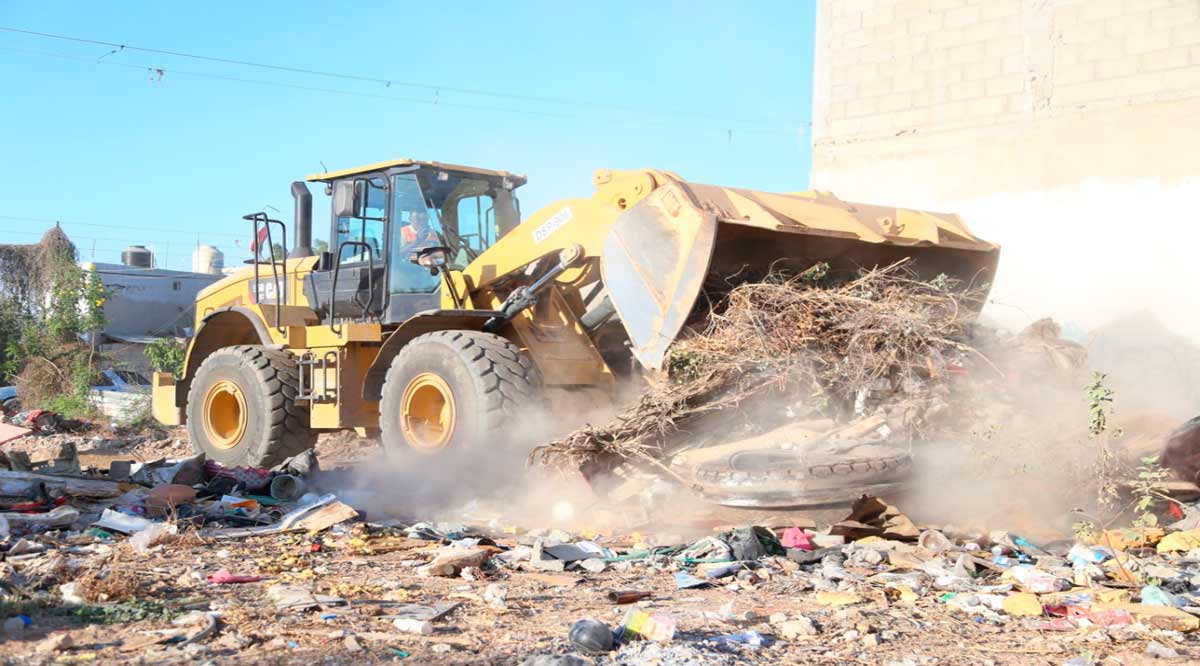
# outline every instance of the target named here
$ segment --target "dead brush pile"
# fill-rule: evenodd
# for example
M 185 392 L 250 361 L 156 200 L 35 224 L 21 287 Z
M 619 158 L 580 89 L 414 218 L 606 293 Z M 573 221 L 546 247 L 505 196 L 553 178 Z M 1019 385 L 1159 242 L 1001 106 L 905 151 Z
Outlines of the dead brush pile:
M 939 374 L 948 362 L 979 353 L 968 343 L 969 331 L 980 303 L 978 290 L 965 289 L 949 280 L 920 281 L 904 262 L 862 272 L 857 278 L 837 284 L 813 279 L 813 270 L 797 276 L 769 275 L 765 280 L 737 285 L 716 303 L 702 328 L 686 331 L 670 349 L 665 380 L 645 391 L 638 401 L 605 425 L 589 425 L 534 450 L 530 459 L 562 469 L 593 469 L 622 460 L 659 461 L 670 450 L 673 437 L 704 416 L 735 408 L 753 398 L 793 394 L 816 397 L 825 404 L 826 417 L 842 416 L 859 392 L 883 380 L 899 382 L 908 377 Z

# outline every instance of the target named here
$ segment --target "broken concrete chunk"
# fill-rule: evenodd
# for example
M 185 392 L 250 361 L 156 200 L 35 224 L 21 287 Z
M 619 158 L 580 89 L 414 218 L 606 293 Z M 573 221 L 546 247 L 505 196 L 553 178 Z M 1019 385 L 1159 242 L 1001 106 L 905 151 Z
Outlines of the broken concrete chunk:
M 591 558 L 582 561 L 580 564 L 581 568 L 590 573 L 602 573 L 607 568 L 607 564 L 603 559 L 595 558 Z
M 814 624 L 809 618 L 802 616 L 797 616 L 796 618 L 779 623 L 778 627 L 780 632 L 784 638 L 791 640 L 801 637 L 817 636 L 820 633 Z
M 51 654 L 65 650 L 73 645 L 73 640 L 69 634 L 63 632 L 61 633 L 53 633 L 44 639 L 36 646 L 35 651 L 40 654 Z
M 459 575 L 464 567 L 480 567 L 488 561 L 489 554 L 486 550 L 475 548 L 466 549 L 452 547 L 440 549 L 432 562 L 417 569 L 418 575 L 425 577 L 454 577 Z

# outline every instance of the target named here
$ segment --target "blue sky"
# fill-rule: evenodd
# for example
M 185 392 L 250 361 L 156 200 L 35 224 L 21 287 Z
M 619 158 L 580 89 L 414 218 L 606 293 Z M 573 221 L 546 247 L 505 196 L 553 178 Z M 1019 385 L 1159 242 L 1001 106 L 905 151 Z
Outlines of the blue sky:
M 778 191 L 805 189 L 811 162 L 810 120 L 814 7 L 812 2 L 725 2 L 495 3 L 96 3 L 0 1 L 0 26 L 70 37 L 362 77 L 361 81 L 149 53 L 0 31 L 0 237 L 5 242 L 31 242 L 58 219 L 85 258 L 114 262 L 127 243 L 152 244 L 163 266 L 186 269 L 197 241 L 219 245 L 231 263 L 244 257 L 250 230 L 240 215 L 274 205 L 289 224 L 292 212 L 289 184 L 311 173 L 406 156 L 527 173 L 530 183 L 518 191 L 526 214 L 558 198 L 590 195 L 593 169 L 651 167 L 674 170 L 689 180 Z M 316 195 L 318 222 L 327 200 Z

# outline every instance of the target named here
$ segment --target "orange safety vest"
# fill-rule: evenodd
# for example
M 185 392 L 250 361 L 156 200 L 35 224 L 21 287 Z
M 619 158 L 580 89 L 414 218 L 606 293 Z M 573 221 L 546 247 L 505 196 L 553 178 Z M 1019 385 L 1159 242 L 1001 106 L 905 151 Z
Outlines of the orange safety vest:
M 402 240 L 404 244 L 412 244 L 418 242 L 418 234 L 415 228 L 411 225 L 406 225 L 401 228 Z M 431 229 L 425 229 L 425 237 L 420 240 L 437 242 L 436 232 Z

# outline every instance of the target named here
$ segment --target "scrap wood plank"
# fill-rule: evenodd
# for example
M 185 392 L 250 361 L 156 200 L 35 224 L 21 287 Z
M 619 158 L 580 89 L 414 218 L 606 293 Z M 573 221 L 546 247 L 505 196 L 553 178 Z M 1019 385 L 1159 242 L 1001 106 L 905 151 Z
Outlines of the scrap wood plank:
M 582 577 L 563 575 L 558 575 L 538 573 L 522 573 L 517 575 L 522 579 L 529 579 L 541 582 L 548 585 L 562 587 L 572 587 L 583 581 Z
M 18 471 L 0 470 L 0 496 L 27 497 L 37 489 L 40 483 L 48 490 L 59 491 L 71 496 L 93 498 L 112 498 L 121 495 L 122 491 L 118 483 L 106 480 Z
M 0 445 L 22 438 L 32 432 L 33 430 L 5 423 L 0 425 Z

